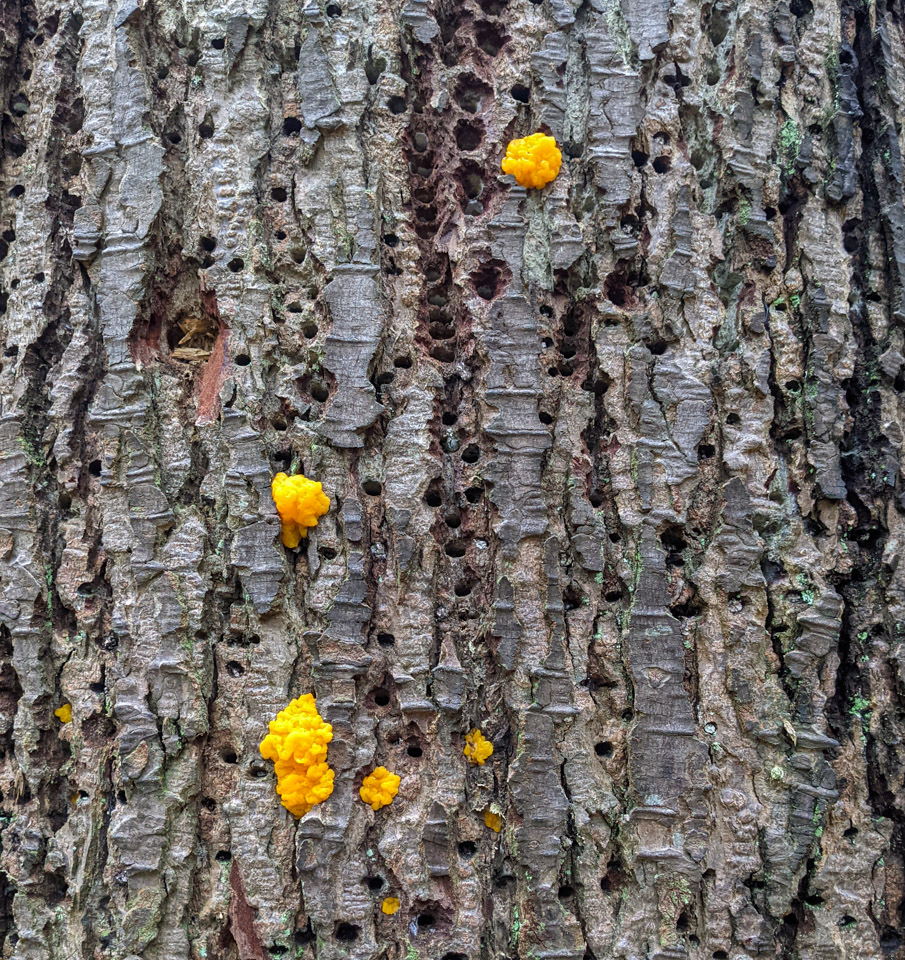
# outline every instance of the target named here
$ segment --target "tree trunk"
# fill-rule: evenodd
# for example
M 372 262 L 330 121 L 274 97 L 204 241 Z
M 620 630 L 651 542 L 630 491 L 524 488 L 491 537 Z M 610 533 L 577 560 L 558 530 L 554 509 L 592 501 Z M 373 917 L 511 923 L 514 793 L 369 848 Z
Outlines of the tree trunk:
M 0 956 L 19 960 L 349 958 L 357 960 L 657 960 L 905 958 L 905 500 L 899 466 L 905 415 L 905 218 L 901 148 L 905 44 L 902 6 L 882 0 L 673 0 L 224 0 L 220 4 L 169 0 L 5 0 L 0 9 L 3 159 L 0 198 Z M 282 806 L 258 746 L 277 710 L 308 691 L 333 729 L 334 795 L 297 821 Z M 280 470 L 321 480 L 332 507 L 296 552 L 282 546 L 269 481 Z M 563 146 L 564 169 L 547 189 L 526 191 L 499 173 L 506 142 L 542 128 Z M 358 798 L 362 777 L 382 763 L 403 778 L 395 802 L 375 813 Z M 477 727 L 495 744 L 484 766 L 467 764 L 463 737 Z

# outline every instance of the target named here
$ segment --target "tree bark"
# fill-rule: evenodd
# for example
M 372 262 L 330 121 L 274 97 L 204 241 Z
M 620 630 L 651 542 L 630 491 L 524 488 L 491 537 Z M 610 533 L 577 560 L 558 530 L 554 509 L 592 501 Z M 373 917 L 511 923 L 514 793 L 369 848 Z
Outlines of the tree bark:
M 0 8 L 0 234 L 0 957 L 21 960 L 340 958 L 402 960 L 656 960 L 904 958 L 905 860 L 905 499 L 899 465 L 905 415 L 905 216 L 901 146 L 905 37 L 902 6 L 882 0 L 269 0 L 5 1 Z M 334 795 L 297 822 L 282 807 L 258 745 L 277 710 L 308 691 L 333 729 Z M 283 548 L 269 482 L 281 470 L 321 480 L 332 508 L 296 552 Z M 564 148 L 563 172 L 544 191 L 524 191 L 498 169 L 507 141 L 540 129 Z M 403 778 L 395 802 L 375 813 L 357 797 L 362 778 L 381 763 Z M 464 735 L 479 727 L 495 746 L 484 767 L 466 763 Z

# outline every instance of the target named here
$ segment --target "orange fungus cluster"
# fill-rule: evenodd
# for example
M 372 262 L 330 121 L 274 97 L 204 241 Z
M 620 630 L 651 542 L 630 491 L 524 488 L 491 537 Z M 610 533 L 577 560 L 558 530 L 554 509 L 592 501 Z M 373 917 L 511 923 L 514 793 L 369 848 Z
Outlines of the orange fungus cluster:
M 478 765 L 484 765 L 486 759 L 493 754 L 493 746 L 491 742 L 484 737 L 480 730 L 475 729 L 466 734 L 466 745 L 464 749 L 464 754 L 470 763 Z
M 327 513 L 331 502 L 323 492 L 321 483 L 313 481 L 302 475 L 289 476 L 281 472 L 276 475 L 272 482 L 272 496 L 282 522 L 281 538 L 284 545 L 291 549 L 297 547 L 301 539 L 306 537 L 308 528 L 316 526 L 319 517 Z
M 551 136 L 539 132 L 524 138 L 513 140 L 508 145 L 506 155 L 501 164 L 504 173 L 513 175 L 520 185 L 527 188 L 541 188 L 556 178 L 561 168 L 562 156 L 555 139 Z
M 398 792 L 400 777 L 390 772 L 385 767 L 381 766 L 364 778 L 360 791 L 361 800 L 371 806 L 374 811 L 378 810 L 382 807 L 390 804 Z
M 334 772 L 326 762 L 328 744 L 333 736 L 331 725 L 323 721 L 317 710 L 314 695 L 306 694 L 293 701 L 270 722 L 269 733 L 260 744 L 260 754 L 266 759 L 272 760 L 278 780 L 276 788 L 284 806 L 296 817 L 301 817 L 315 805 L 327 799 L 333 792 Z

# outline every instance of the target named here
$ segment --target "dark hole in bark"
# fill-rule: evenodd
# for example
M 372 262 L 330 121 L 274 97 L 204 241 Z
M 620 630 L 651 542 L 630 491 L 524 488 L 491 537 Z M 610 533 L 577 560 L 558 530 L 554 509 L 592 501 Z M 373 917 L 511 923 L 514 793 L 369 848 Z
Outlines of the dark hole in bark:
M 386 70 L 387 64 L 384 58 L 368 59 L 365 65 L 365 72 L 368 80 L 371 85 L 376 85 L 382 73 Z
M 412 362 L 411 358 L 407 357 L 397 357 L 394 361 L 394 367 L 401 369 L 407 369 L 412 367 Z
M 320 557 L 325 560 L 330 560 L 335 559 L 337 555 L 336 551 L 332 548 L 324 546 L 320 548 L 318 552 Z
M 450 952 L 443 955 L 442 960 L 468 960 L 467 955 L 460 953 Z
M 14 242 L 16 238 L 15 230 L 11 228 L 10 229 L 4 230 L 2 234 L 3 239 L 7 242 L 10 243 Z
M 362 488 L 365 493 L 371 496 L 379 496 L 382 490 L 382 485 L 380 482 L 373 480 L 369 480 L 362 483 Z
M 213 137 L 215 132 L 213 124 L 210 120 L 207 119 L 202 122 L 198 129 L 199 136 L 203 139 L 209 139 Z
M 487 23 L 481 23 L 476 26 L 475 35 L 478 47 L 489 56 L 493 57 L 497 55 L 502 47 L 507 42 L 507 38 L 493 24 Z
M 591 504 L 594 508 L 598 508 L 602 506 L 604 502 L 604 497 L 598 492 L 594 492 L 590 494 L 589 500 Z
M 303 127 L 301 121 L 298 117 L 290 116 L 284 119 L 282 126 L 282 131 L 283 135 L 288 136 L 298 135 Z
M 429 928 L 433 926 L 435 922 L 435 919 L 433 915 L 429 913 L 425 913 L 418 916 L 417 920 L 419 928 Z
M 734 413 L 730 413 L 726 418 L 726 425 L 737 425 L 741 423 L 741 419 L 738 415 Z
M 227 265 L 229 270 L 232 272 L 237 273 L 244 269 L 244 260 L 238 256 L 229 261 Z
M 17 184 L 9 191 L 8 195 L 12 198 L 18 198 L 22 196 L 25 192 L 25 188 L 22 184 Z
M 305 945 L 315 941 L 316 937 L 313 931 L 310 919 L 307 922 L 306 927 L 296 932 L 294 936 L 295 942 L 300 945 Z
M 656 340 L 647 344 L 648 349 L 653 355 L 658 356 L 662 355 L 666 352 L 667 346 L 666 342 L 661 340 Z
M 377 633 L 377 641 L 380 646 L 387 647 L 393 646 L 395 643 L 395 636 L 389 633 Z
M 232 856 L 230 852 L 225 850 L 221 850 L 216 853 L 215 859 L 220 862 L 228 862 L 231 860 Z
M 45 280 L 45 275 L 42 271 L 34 275 L 33 280 L 36 283 L 43 283 Z
M 510 92 L 512 97 L 517 101 L 525 104 L 529 103 L 531 93 L 530 88 L 522 84 L 517 84 L 512 87 Z
M 613 745 L 608 741 L 601 742 L 598 742 L 595 746 L 595 752 L 597 756 L 604 757 L 611 757 L 613 754 Z
M 718 950 L 713 952 L 713 960 L 727 960 L 728 956 L 727 952 L 724 950 Z
M 93 460 L 89 465 L 88 471 L 90 476 L 95 477 L 99 477 L 101 474 L 101 462 L 98 458 L 98 460 Z
M 241 367 L 247 366 L 250 364 L 251 360 L 250 356 L 246 354 L 240 354 L 236 356 L 235 361 L 236 364 Z
M 445 545 L 445 553 L 452 558 L 460 558 L 464 556 L 466 552 L 465 545 L 458 541 L 451 541 Z
M 390 696 L 387 690 L 380 688 L 374 692 L 374 701 L 376 705 L 382 707 L 387 706 L 390 702 Z
M 572 346 L 563 346 L 560 352 L 564 359 L 569 359 L 573 358 L 576 354 L 576 349 Z
M 335 935 L 336 939 L 342 942 L 352 942 L 358 939 L 360 932 L 360 927 L 356 925 L 348 923 L 341 923 L 337 925 Z
M 391 234 L 387 234 L 382 238 L 384 243 L 388 246 L 392 248 L 396 247 L 398 243 L 398 236 Z
M 238 755 L 232 750 L 226 748 L 221 755 L 224 762 L 228 764 L 236 764 L 238 761 Z
M 464 597 L 469 596 L 472 591 L 472 586 L 466 582 L 461 582 L 455 585 L 454 592 L 457 597 Z
M 553 423 L 553 419 L 552 415 L 544 411 L 541 411 L 538 416 L 541 423 L 546 425 L 550 425 Z
M 640 169 L 648 162 L 649 155 L 639 150 L 632 150 L 632 158 L 635 166 Z
M 474 444 L 470 444 L 463 449 L 462 460 L 467 463 L 476 463 L 480 457 L 481 452 L 479 447 Z
M 271 194 L 272 199 L 277 202 L 285 202 L 288 197 L 287 189 L 280 187 L 276 187 L 272 189 Z
M 415 150 L 422 153 L 426 151 L 428 147 L 428 138 L 424 133 L 420 132 L 414 134 L 413 145 Z
M 340 6 L 336 4 L 329 4 L 326 8 L 326 12 L 329 17 L 334 18 L 338 17 L 342 15 L 342 10 Z
M 495 887 L 499 889 L 505 889 L 515 885 L 516 881 L 515 877 L 511 875 L 502 875 L 495 878 L 494 883 Z
M 225 47 L 225 38 L 215 38 L 210 42 L 213 49 L 219 50 L 223 50 Z
M 475 487 L 470 487 L 465 490 L 465 496 L 467 501 L 472 504 L 477 504 L 483 495 L 484 491 L 482 487 L 473 486 Z
M 700 444 L 697 451 L 699 460 L 711 459 L 715 454 L 715 447 L 710 444 Z
M 245 673 L 245 669 L 238 661 L 231 661 L 227 663 L 227 672 L 231 677 L 236 678 L 241 676 Z
M 790 4 L 790 11 L 795 17 L 800 18 L 807 16 L 813 11 L 813 3 L 809 0 L 793 0 Z
M 857 836 L 858 832 L 857 828 L 851 827 L 843 831 L 843 837 L 847 839 L 853 839 Z
M 203 798 L 201 803 L 203 808 L 208 811 L 212 812 L 216 810 L 216 801 L 212 798 L 207 797 Z
M 457 511 L 453 511 L 445 515 L 444 519 L 447 526 L 453 529 L 457 529 L 461 524 L 461 516 Z
M 389 109 L 392 114 L 397 115 L 404 113 L 406 109 L 406 103 L 403 97 L 399 96 L 394 96 L 389 98 L 387 104 Z
M 313 399 L 319 402 L 326 402 L 329 396 L 329 391 L 326 385 L 320 381 L 315 381 L 311 383 L 310 392 Z
M 421 747 L 415 744 L 412 744 L 407 749 L 407 755 L 413 758 L 418 758 L 422 757 L 423 751 Z
M 172 132 L 168 134 L 168 139 L 171 144 L 175 145 L 180 143 L 182 138 L 178 132 Z
M 559 900 L 564 900 L 570 898 L 574 895 L 574 890 L 572 886 L 568 885 L 563 885 L 559 887 L 558 894 Z
M 302 334 L 307 339 L 315 339 L 318 333 L 318 328 L 315 322 L 312 321 L 305 324 L 302 328 Z
M 652 165 L 655 172 L 661 174 L 668 172 L 671 167 L 671 159 L 666 156 L 659 156 L 654 160 Z
M 454 425 L 457 421 L 457 415 L 453 413 L 447 412 L 442 415 L 441 419 L 442 425 L 450 426 Z
M 203 251 L 210 253 L 216 249 L 217 243 L 216 238 L 205 236 L 200 239 L 200 246 Z
M 442 363 L 452 363 L 455 359 L 455 351 L 451 346 L 439 344 L 431 348 L 430 352 L 430 356 Z
M 384 881 L 383 878 L 375 876 L 371 876 L 369 877 L 365 877 L 362 882 L 367 886 L 370 891 L 375 892 L 381 890 L 384 885 Z
M 431 507 L 439 507 L 442 503 L 442 497 L 437 491 L 429 491 L 425 496 L 425 503 Z
M 455 137 L 458 148 L 463 151 L 472 151 L 478 148 L 483 140 L 484 136 L 484 131 L 483 124 L 479 121 L 472 121 L 460 120 L 457 125 L 455 131 Z
M 574 371 L 573 366 L 567 363 L 563 363 L 558 366 L 558 372 L 561 376 L 566 377 L 571 376 Z
M 623 722 L 631 722 L 633 718 L 633 712 L 631 709 L 627 709 L 621 712 L 621 718 Z

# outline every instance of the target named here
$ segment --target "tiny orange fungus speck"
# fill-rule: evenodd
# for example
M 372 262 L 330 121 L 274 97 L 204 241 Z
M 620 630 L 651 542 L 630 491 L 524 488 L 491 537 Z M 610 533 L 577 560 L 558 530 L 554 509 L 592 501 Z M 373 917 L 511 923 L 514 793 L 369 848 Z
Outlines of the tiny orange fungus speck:
M 67 724 L 71 722 L 72 718 L 72 709 L 70 703 L 66 703 L 53 712 L 57 716 L 62 723 Z
M 297 547 L 301 539 L 307 537 L 308 528 L 316 526 L 319 517 L 327 513 L 331 502 L 323 492 L 321 483 L 313 481 L 300 474 L 291 476 L 281 472 L 276 475 L 272 482 L 272 496 L 282 523 L 281 538 L 284 545 L 291 549 Z
M 375 811 L 391 803 L 398 792 L 400 777 L 389 771 L 381 765 L 364 778 L 360 791 L 360 796 L 363 802 L 370 805 Z
M 513 175 L 520 185 L 527 188 L 542 188 L 557 177 L 561 167 L 562 156 L 554 137 L 539 132 L 530 136 L 511 141 L 501 165 L 504 173 Z
M 480 730 L 474 729 L 466 735 L 466 745 L 464 749 L 464 754 L 470 763 L 480 765 L 484 765 L 485 760 L 493 754 L 493 746 L 491 742 L 484 737 Z
M 400 902 L 398 898 L 394 897 L 386 897 L 383 901 L 381 907 L 383 913 L 390 916 L 394 915 L 400 908 Z
M 314 695 L 306 694 L 293 701 L 270 722 L 268 734 L 258 747 L 263 758 L 273 760 L 278 781 L 276 789 L 282 800 L 283 805 L 294 817 L 301 817 L 315 805 L 324 801 L 332 794 L 334 786 L 334 772 L 326 762 L 328 743 L 333 739 L 332 726 L 324 722 L 317 710 Z

